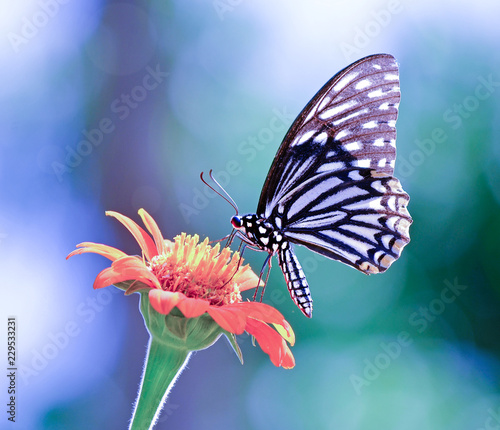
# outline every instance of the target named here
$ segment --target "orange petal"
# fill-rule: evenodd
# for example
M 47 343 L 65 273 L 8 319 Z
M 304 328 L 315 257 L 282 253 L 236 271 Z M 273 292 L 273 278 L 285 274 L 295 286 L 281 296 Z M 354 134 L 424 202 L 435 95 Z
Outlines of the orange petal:
M 286 353 L 285 351 L 285 356 L 282 362 L 281 366 L 286 369 L 290 369 L 294 367 L 295 365 L 295 360 L 293 355 L 289 347 L 285 343 Z
M 105 287 L 116 283 L 131 280 L 138 280 L 146 284 L 152 288 L 160 288 L 160 285 L 156 277 L 152 274 L 138 257 L 131 256 L 127 256 L 113 262 L 111 267 L 104 270 L 98 274 L 94 283 L 94 289 Z
M 94 282 L 93 288 L 98 289 L 129 280 L 134 279 L 132 275 L 118 271 L 117 272 L 115 268 L 112 267 L 105 269 L 98 274 Z M 147 279 L 141 279 L 141 282 L 148 285 L 151 289 L 155 287 L 149 283 Z
M 162 234 L 155 221 L 142 207 L 139 211 L 139 214 L 144 224 L 148 230 L 152 234 L 155 244 L 156 244 L 156 248 L 159 254 L 164 254 L 168 251 L 164 241 Z
M 238 307 L 244 310 L 245 314 L 249 317 L 268 323 L 271 323 L 282 327 L 283 330 L 280 329 L 280 334 L 282 334 L 285 339 L 293 345 L 295 342 L 295 336 L 293 330 L 290 325 L 279 311 L 271 306 L 260 302 L 242 302 L 231 305 L 227 305 L 226 307 Z
M 158 312 L 164 315 L 168 315 L 173 308 L 185 297 L 182 293 L 166 291 L 159 289 L 153 289 L 149 291 L 149 300 L 153 308 Z
M 209 302 L 206 300 L 193 298 L 189 298 L 185 296 L 182 298 L 177 305 L 178 308 L 183 314 L 186 318 L 195 318 L 205 313 L 209 308 Z
M 242 334 L 245 329 L 247 317 L 243 309 L 242 309 L 229 305 L 225 306 L 211 306 L 207 311 L 217 324 L 225 330 L 231 333 L 238 334 Z
M 266 324 L 260 321 L 250 318 L 248 318 L 245 330 L 250 334 L 254 336 L 262 350 L 269 355 L 272 362 L 275 366 L 282 366 L 285 368 L 290 368 L 294 366 L 294 361 L 293 356 L 284 339 L 274 330 Z
M 265 285 L 261 279 L 260 284 L 259 283 L 259 278 L 251 269 L 249 265 L 241 267 L 240 271 L 236 277 L 235 282 L 237 282 L 239 286 L 240 291 L 245 291 L 254 288 L 256 288 L 258 284 L 261 286 Z
M 127 255 L 124 252 L 113 247 L 101 244 L 89 242 L 84 242 L 77 245 L 77 249 L 71 252 L 66 258 L 67 259 L 75 255 L 79 255 L 85 253 L 90 253 L 90 252 L 99 254 L 113 261 L 114 261 Z
M 150 262 L 154 256 L 158 255 L 158 251 L 153 240 L 151 238 L 142 228 L 129 218 L 123 215 L 113 211 L 106 211 L 106 215 L 115 217 L 119 221 L 127 228 L 134 237 L 140 246 L 146 257 Z

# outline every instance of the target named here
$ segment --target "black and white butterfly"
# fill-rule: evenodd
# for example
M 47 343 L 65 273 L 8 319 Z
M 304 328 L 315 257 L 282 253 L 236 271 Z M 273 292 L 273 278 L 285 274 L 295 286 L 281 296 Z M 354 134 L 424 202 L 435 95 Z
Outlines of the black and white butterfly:
M 256 213 L 232 217 L 231 222 L 239 237 L 252 247 L 277 256 L 292 299 L 307 317 L 312 317 L 312 298 L 305 276 L 293 248 L 293 244 L 303 245 L 316 252 L 349 265 L 366 274 L 383 273 L 400 255 L 404 246 L 409 243 L 409 228 L 412 220 L 407 209 L 409 198 L 393 174 L 396 155 L 396 122 L 400 97 L 398 66 L 393 56 L 385 54 L 364 57 L 343 69 L 325 84 L 297 117 L 288 131 L 275 157 L 262 190 Z

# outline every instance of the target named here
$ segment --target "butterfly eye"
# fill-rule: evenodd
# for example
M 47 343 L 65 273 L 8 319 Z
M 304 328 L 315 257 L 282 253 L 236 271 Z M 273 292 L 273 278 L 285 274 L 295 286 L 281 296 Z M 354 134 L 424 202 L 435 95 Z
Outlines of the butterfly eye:
M 238 229 L 242 227 L 243 223 L 241 218 L 237 216 L 233 216 L 231 219 L 231 224 L 232 224 L 234 228 Z

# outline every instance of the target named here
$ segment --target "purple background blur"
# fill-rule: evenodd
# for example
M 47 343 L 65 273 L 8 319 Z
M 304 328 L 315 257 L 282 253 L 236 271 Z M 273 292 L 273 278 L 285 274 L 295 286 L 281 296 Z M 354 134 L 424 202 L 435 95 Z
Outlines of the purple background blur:
M 242 366 L 224 339 L 195 355 L 173 389 L 156 429 L 439 429 L 470 430 L 500 428 L 500 325 L 498 268 L 500 228 L 500 56 L 498 52 L 500 4 L 496 1 L 329 1 L 291 2 L 230 0 L 198 1 L 98 1 L 26 0 L 0 5 L 0 100 L 0 249 L 3 275 L 0 323 L 6 328 L 8 315 L 17 317 L 17 424 L 8 423 L 6 412 L 0 412 L 0 429 L 126 429 L 140 379 L 148 336 L 138 310 L 138 294 L 126 298 L 115 288 L 93 291 L 92 282 L 109 261 L 91 254 L 65 261 L 66 255 L 81 241 L 107 243 L 135 255 L 140 250 L 123 226 L 103 214 L 105 210 L 116 210 L 138 221 L 137 209 L 143 207 L 153 215 L 167 238 L 184 231 L 218 239 L 230 232 L 231 207 L 201 185 L 199 173 L 212 169 L 244 213 L 254 211 L 269 165 L 291 121 L 329 77 L 358 58 L 381 51 L 393 54 L 400 63 L 402 101 L 398 123 L 398 158 L 395 172 L 411 197 L 412 241 L 387 274 L 369 277 L 300 248 L 298 254 L 310 283 L 315 305 L 314 319 L 306 321 L 290 300 L 276 262 L 264 300 L 282 311 L 296 331 L 296 367 L 289 371 L 277 368 L 245 335 L 240 338 L 246 364 Z M 8 377 L 0 377 L 1 411 L 6 410 Z M 247 251 L 246 258 L 258 272 L 265 255 Z M 7 338 L 1 329 L 0 352 L 6 375 Z

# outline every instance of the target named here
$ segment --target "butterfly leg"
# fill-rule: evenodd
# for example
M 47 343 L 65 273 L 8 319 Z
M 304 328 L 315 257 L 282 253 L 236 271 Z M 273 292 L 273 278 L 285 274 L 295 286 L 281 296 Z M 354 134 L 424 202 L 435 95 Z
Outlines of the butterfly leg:
M 267 273 L 266 276 L 265 281 L 261 295 L 260 301 L 262 302 L 263 296 L 267 283 L 269 276 L 271 264 L 271 260 L 272 254 L 268 254 L 261 269 L 258 282 L 253 296 L 253 300 L 255 301 L 257 296 L 257 294 L 266 266 L 268 267 Z
M 295 254 L 291 244 L 284 242 L 285 246 L 280 247 L 278 254 L 278 258 L 279 264 L 284 274 L 288 289 L 291 297 L 304 315 L 310 318 L 312 317 L 312 299 L 309 287 L 305 276 L 301 266 Z
M 272 265 L 272 254 L 269 254 L 263 266 L 263 270 L 267 263 L 267 271 L 266 276 L 263 287 L 261 293 L 260 302 L 262 302 L 266 286 L 267 286 L 268 280 L 269 278 Z

